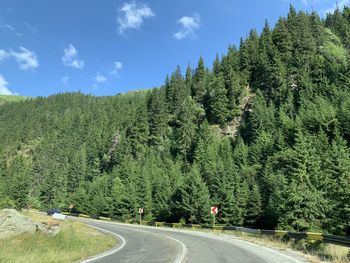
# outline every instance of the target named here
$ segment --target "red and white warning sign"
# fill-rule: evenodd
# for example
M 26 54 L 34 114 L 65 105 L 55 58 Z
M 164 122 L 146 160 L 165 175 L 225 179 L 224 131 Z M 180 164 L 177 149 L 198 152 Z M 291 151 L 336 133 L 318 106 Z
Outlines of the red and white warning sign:
M 144 210 L 143 208 L 139 208 L 139 213 L 142 214 L 143 214 Z
M 211 214 L 216 215 L 218 212 L 218 207 L 211 207 Z

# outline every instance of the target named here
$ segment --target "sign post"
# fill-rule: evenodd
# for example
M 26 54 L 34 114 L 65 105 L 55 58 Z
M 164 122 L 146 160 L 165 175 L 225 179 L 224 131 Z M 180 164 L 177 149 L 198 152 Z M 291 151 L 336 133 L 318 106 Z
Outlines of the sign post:
M 140 214 L 139 219 L 139 223 L 141 226 L 142 217 L 142 213 L 143 215 L 144 209 L 143 208 L 139 208 L 139 216 Z
M 213 206 L 215 207 L 211 207 L 211 213 L 213 216 L 213 228 L 215 225 L 215 217 L 218 212 L 218 207 L 217 207 Z
M 74 207 L 73 203 L 72 205 L 71 203 L 69 206 L 69 212 L 71 215 L 71 212 Z

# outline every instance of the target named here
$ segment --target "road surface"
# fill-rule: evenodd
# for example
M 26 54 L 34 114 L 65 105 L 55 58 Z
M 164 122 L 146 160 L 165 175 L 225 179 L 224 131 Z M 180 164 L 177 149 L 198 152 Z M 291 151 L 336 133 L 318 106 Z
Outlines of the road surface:
M 75 219 L 88 225 L 102 229 L 114 234 L 120 241 L 120 246 L 106 253 L 83 262 L 102 263 L 136 263 L 140 262 L 145 263 L 171 262 L 178 263 L 243 263 L 293 263 L 308 262 L 297 253 L 290 251 L 281 251 L 248 242 L 231 236 L 212 233 L 199 232 L 188 230 L 179 230 L 163 228 L 147 227 L 114 223 L 78 218 Z

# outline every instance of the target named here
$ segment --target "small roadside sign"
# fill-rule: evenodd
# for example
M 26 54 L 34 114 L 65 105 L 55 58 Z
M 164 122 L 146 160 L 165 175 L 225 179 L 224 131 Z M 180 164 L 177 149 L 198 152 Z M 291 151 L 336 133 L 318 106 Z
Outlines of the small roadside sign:
M 73 203 L 72 205 L 71 203 L 69 206 L 69 213 L 71 213 L 71 212 L 74 207 Z
M 144 213 L 144 209 L 143 208 L 139 208 L 139 223 L 141 226 L 142 218 L 142 214 Z
M 211 214 L 215 215 L 213 216 L 217 215 L 218 211 L 218 207 L 211 207 Z
M 215 217 L 218 213 L 218 207 L 214 206 L 212 207 L 211 208 L 211 213 L 213 216 L 213 228 L 215 225 Z

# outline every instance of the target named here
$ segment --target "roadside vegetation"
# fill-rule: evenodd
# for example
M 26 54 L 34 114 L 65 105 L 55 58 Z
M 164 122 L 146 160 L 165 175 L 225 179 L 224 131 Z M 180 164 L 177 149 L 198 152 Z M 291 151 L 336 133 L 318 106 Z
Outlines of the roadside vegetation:
M 350 248 L 342 246 L 330 244 L 326 244 L 319 241 L 301 240 L 287 239 L 274 236 L 257 235 L 253 234 L 236 231 L 227 231 L 215 230 L 214 232 L 218 234 L 232 235 L 232 236 L 257 244 L 259 244 L 265 247 L 269 247 L 280 250 L 290 250 L 299 251 L 309 262 L 314 263 L 326 262 L 335 263 L 350 263 Z M 203 229 L 202 230 L 196 229 L 196 231 L 213 232 L 213 230 Z
M 227 233 L 225 230 L 224 234 L 228 234 L 240 237 L 245 240 L 265 246 L 269 246 L 283 250 L 288 250 L 292 249 L 303 253 L 306 258 L 312 263 L 326 262 L 337 263 L 350 263 L 350 249 L 346 247 L 330 244 L 325 244 L 320 242 L 314 241 L 301 240 L 283 239 L 277 237 L 261 236 L 244 233 L 233 233 L 231 232 Z
M 61 226 L 60 232 L 55 236 L 48 235 L 43 233 L 25 234 L 14 237 L 8 239 L 0 240 L 0 262 L 13 263 L 65 263 L 77 261 L 103 252 L 111 248 L 117 244 L 117 242 L 113 237 L 104 234 L 83 224 L 69 220 L 67 221 L 59 222 Z M 35 214 L 26 212 L 25 215 L 29 216 L 36 221 L 45 222 L 52 221 L 51 217 L 43 215 Z

